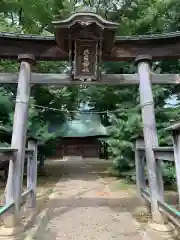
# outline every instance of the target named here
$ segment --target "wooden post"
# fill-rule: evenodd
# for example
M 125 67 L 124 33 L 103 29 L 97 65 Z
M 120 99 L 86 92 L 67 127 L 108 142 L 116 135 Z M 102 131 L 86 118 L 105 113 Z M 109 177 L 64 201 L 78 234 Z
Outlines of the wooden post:
M 29 201 L 30 207 L 35 208 L 36 206 L 36 194 L 37 176 L 37 141 L 35 140 L 29 140 L 28 143 L 28 149 L 32 149 L 33 151 L 33 155 L 30 157 L 28 157 L 27 174 L 27 190 L 31 190 L 32 191 L 31 196 L 30 203 Z
M 136 140 L 135 147 L 135 156 L 136 172 L 136 183 L 138 195 L 142 200 L 141 191 L 141 189 L 145 189 L 146 188 L 145 177 L 145 161 L 144 157 L 140 152 L 138 149 L 138 148 L 143 146 L 144 144 L 144 140 L 139 138 Z
M 15 159 L 14 163 L 12 160 L 10 161 L 8 178 L 6 192 L 6 203 L 13 201 L 15 202 L 15 220 L 19 219 L 19 215 L 21 203 L 22 185 L 24 165 L 25 151 L 26 138 L 27 128 L 28 116 L 28 112 L 30 93 L 30 89 L 31 69 L 31 65 L 35 60 L 33 56 L 27 54 L 19 55 L 18 59 L 20 62 L 20 69 L 18 82 L 16 102 L 15 110 L 14 115 L 13 129 L 12 136 L 11 147 L 17 149 L 16 161 Z
M 174 152 L 175 164 L 176 172 L 176 176 L 177 186 L 178 194 L 179 206 L 180 204 L 180 132 L 178 128 L 176 132 L 176 130 L 173 131 L 173 140 Z
M 151 204 L 152 220 L 157 223 L 164 223 L 164 219 L 161 214 L 158 207 L 158 200 L 162 200 L 164 198 L 161 195 L 163 187 L 162 175 L 157 176 L 158 173 L 157 168 L 156 160 L 154 155 L 153 148 L 158 146 L 158 141 L 156 127 L 155 115 L 153 97 L 151 83 L 151 63 L 152 57 L 144 55 L 142 56 L 137 56 L 136 60 L 140 82 L 139 91 L 140 89 L 140 100 L 142 115 L 143 129 L 145 146 L 146 158 L 147 162 L 148 178 L 151 196 Z

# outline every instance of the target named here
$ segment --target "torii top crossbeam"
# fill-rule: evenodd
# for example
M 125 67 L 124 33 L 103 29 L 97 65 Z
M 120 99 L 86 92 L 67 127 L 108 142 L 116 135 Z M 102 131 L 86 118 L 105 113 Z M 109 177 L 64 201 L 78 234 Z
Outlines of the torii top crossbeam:
M 108 21 L 93 13 L 86 12 L 82 13 L 73 13 L 70 17 L 63 21 L 57 21 L 53 23 L 55 30 L 55 36 L 42 36 L 30 35 L 7 33 L 0 33 L 0 58 L 4 59 L 8 58 L 13 59 L 17 59 L 17 55 L 26 53 L 31 54 L 38 60 L 68 60 L 68 46 L 62 44 L 66 42 L 67 34 L 70 28 L 78 23 L 86 25 L 92 22 L 92 31 L 97 32 L 95 25 L 103 29 L 104 35 L 101 36 L 104 44 L 102 54 L 102 61 L 132 61 L 139 55 L 146 54 L 151 55 L 153 59 L 157 60 L 173 58 L 179 58 L 180 54 L 180 32 L 173 33 L 132 36 L 116 36 L 117 24 Z

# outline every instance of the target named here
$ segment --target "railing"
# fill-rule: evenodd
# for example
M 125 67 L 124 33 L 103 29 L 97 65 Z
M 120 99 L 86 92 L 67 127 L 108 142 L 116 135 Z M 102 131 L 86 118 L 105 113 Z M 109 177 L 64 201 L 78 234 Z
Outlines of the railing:
M 147 203 L 151 203 L 152 199 L 151 198 L 151 189 L 147 186 L 145 178 L 145 167 L 147 164 L 147 175 L 151 173 L 156 180 L 157 184 L 158 195 L 156 200 L 158 205 L 159 210 L 163 215 L 177 226 L 180 227 L 180 212 L 176 208 L 165 202 L 164 197 L 164 188 L 162 172 L 162 161 L 167 161 L 174 162 L 175 164 L 177 184 L 178 196 L 179 204 L 180 206 L 180 134 L 179 127 L 180 129 L 180 124 L 178 125 L 169 127 L 168 130 L 171 130 L 173 134 L 173 147 L 161 147 L 153 148 L 154 155 L 156 160 L 156 171 L 152 172 L 148 169 L 148 165 L 145 160 L 146 158 L 146 154 L 144 141 L 142 138 L 136 139 L 135 155 L 136 167 L 136 181 L 138 194 L 140 198 L 145 199 Z
M 29 207 L 30 207 L 34 208 L 36 204 L 36 191 L 37 171 L 37 142 L 32 140 L 28 142 L 28 149 L 25 149 L 25 164 L 23 165 L 27 166 L 27 186 L 25 191 L 21 193 L 20 200 L 20 205 L 21 207 L 24 203 L 28 202 Z M 17 205 L 16 198 L 17 200 L 16 193 L 16 189 L 13 189 L 12 193 L 12 199 L 14 199 L 10 202 L 6 202 L 3 207 L 0 208 L 0 217 L 2 220 L 8 215 L 12 215 L 19 214 L 20 209 Z M 1 159 L 5 158 L 5 161 L 12 161 L 13 165 L 12 172 L 13 172 L 12 177 L 12 183 L 16 181 L 17 178 L 22 176 L 16 176 L 16 164 L 14 164 L 16 161 L 16 155 L 18 151 L 17 149 L 7 148 L 0 148 Z M 24 170 L 22 174 L 23 176 L 24 174 Z

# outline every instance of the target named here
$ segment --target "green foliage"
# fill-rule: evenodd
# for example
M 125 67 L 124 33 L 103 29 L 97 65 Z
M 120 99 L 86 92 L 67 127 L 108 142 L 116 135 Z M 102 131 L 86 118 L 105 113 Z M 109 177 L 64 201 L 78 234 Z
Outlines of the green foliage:
M 115 171 L 120 174 L 121 170 L 125 171 L 129 170 L 134 167 L 134 161 L 131 160 L 134 159 L 133 144 L 131 140 L 132 137 L 137 135 L 138 134 L 142 131 L 141 126 L 140 116 L 138 107 L 129 107 L 129 108 L 121 112 L 112 114 L 110 116 L 110 121 L 111 125 L 109 127 L 109 131 L 110 137 L 108 141 L 109 147 L 109 152 L 111 157 L 113 158 L 114 166 L 116 170 Z
M 172 184 L 176 184 L 176 173 L 174 165 L 168 163 L 164 163 L 163 166 L 163 173 L 164 183 L 169 185 Z
M 83 89 L 82 95 L 84 101 L 88 100 L 89 104 L 95 109 L 101 111 L 117 111 L 106 115 L 105 122 L 109 127 L 110 137 L 108 141 L 109 147 L 109 155 L 113 160 L 113 171 L 116 175 L 120 175 L 122 171 L 126 171 L 134 168 L 134 158 L 132 137 L 141 133 L 142 131 L 140 112 L 138 107 L 139 101 L 139 96 L 138 89 L 130 86 L 128 88 L 124 87 L 119 88 L 107 87 L 98 87 L 93 86 Z M 179 13 L 180 3 L 176 0 L 172 1 L 152 0 L 154 1 L 136 0 L 129 1 L 127 0 L 121 2 L 121 4 L 109 4 L 108 0 L 106 3 L 107 8 L 103 5 L 96 10 L 106 17 L 120 23 L 119 34 L 124 35 L 159 33 L 179 30 Z M 158 131 L 159 141 L 161 145 L 172 145 L 171 139 L 168 133 L 164 130 L 168 125 L 170 120 L 174 120 L 179 118 L 179 108 L 170 107 L 165 108 L 167 99 L 174 94 L 180 99 L 179 91 L 179 87 L 167 86 L 161 86 L 163 85 L 153 87 L 157 125 Z M 169 61 L 165 61 L 155 62 L 153 65 L 153 70 L 162 73 L 179 73 L 180 65 L 178 60 L 171 60 Z M 108 63 L 110 62 L 104 64 L 104 71 L 108 73 L 132 73 L 136 71 L 134 66 L 127 63 Z M 167 181 L 173 181 L 175 174 L 174 176 L 173 166 L 165 165 L 164 170 L 165 177 L 169 176 Z M 93 1 L 90 1 L 91 4 L 86 4 L 91 5 Z M 104 113 L 102 117 L 104 119 Z
M 78 88 L 74 87 L 66 87 L 58 89 L 54 88 L 51 86 L 33 86 L 31 93 L 31 97 L 29 113 L 28 130 L 29 134 L 40 138 L 44 142 L 55 137 L 54 134 L 49 134 L 48 127 L 50 123 L 63 123 L 68 117 L 72 118 L 73 114 L 66 114 L 66 111 L 77 109 L 77 102 Z M 0 31 L 10 32 L 51 35 L 51 30 L 50 26 L 53 19 L 57 14 L 62 15 L 69 11 L 70 7 L 68 1 L 66 8 L 64 8 L 65 2 L 54 0 L 44 2 L 44 0 L 32 1 L 20 1 L 13 0 L 9 1 L 0 1 Z M 8 125 L 11 129 L 13 121 L 13 114 L 15 105 L 16 91 L 16 87 L 8 84 L 3 84 L 0 88 L 0 112 L 1 110 L 0 120 L 3 125 Z M 35 71 L 39 72 L 58 73 L 63 72 L 68 63 L 64 62 L 46 62 L 42 61 L 37 63 Z M 1 60 L 0 63 L 0 72 L 18 72 L 19 65 L 17 61 Z M 64 110 L 64 112 L 50 110 L 47 108 Z M 51 151 L 52 147 L 49 143 L 46 147 Z M 37 107 L 36 105 L 39 105 L 43 107 Z M 44 110 L 43 106 L 47 107 Z
M 9 120 L 10 121 L 9 117 L 9 113 L 13 111 L 13 105 L 11 101 L 10 102 L 10 98 L 7 93 L 7 92 L 4 88 L 0 87 L 0 106 L 1 114 L 0 121 L 1 121 L 3 125 L 8 124 Z

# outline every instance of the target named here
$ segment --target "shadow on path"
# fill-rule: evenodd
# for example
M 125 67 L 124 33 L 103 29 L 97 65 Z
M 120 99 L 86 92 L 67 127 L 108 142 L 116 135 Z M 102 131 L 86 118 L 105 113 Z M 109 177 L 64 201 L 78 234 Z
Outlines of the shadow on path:
M 111 240 L 122 239 L 141 240 L 141 232 L 140 225 L 133 219 L 132 215 L 136 209 L 140 206 L 140 202 L 136 196 L 135 191 L 131 192 L 123 190 L 116 192 L 110 190 L 109 186 L 114 180 L 113 178 L 109 178 L 106 172 L 109 163 L 99 160 L 98 164 L 95 160 L 85 161 L 74 161 L 60 162 L 60 165 L 66 172 L 65 176 L 57 183 L 47 207 L 46 213 L 38 227 L 38 230 L 34 239 L 53 240 L 91 240 L 95 239 L 102 240 Z

